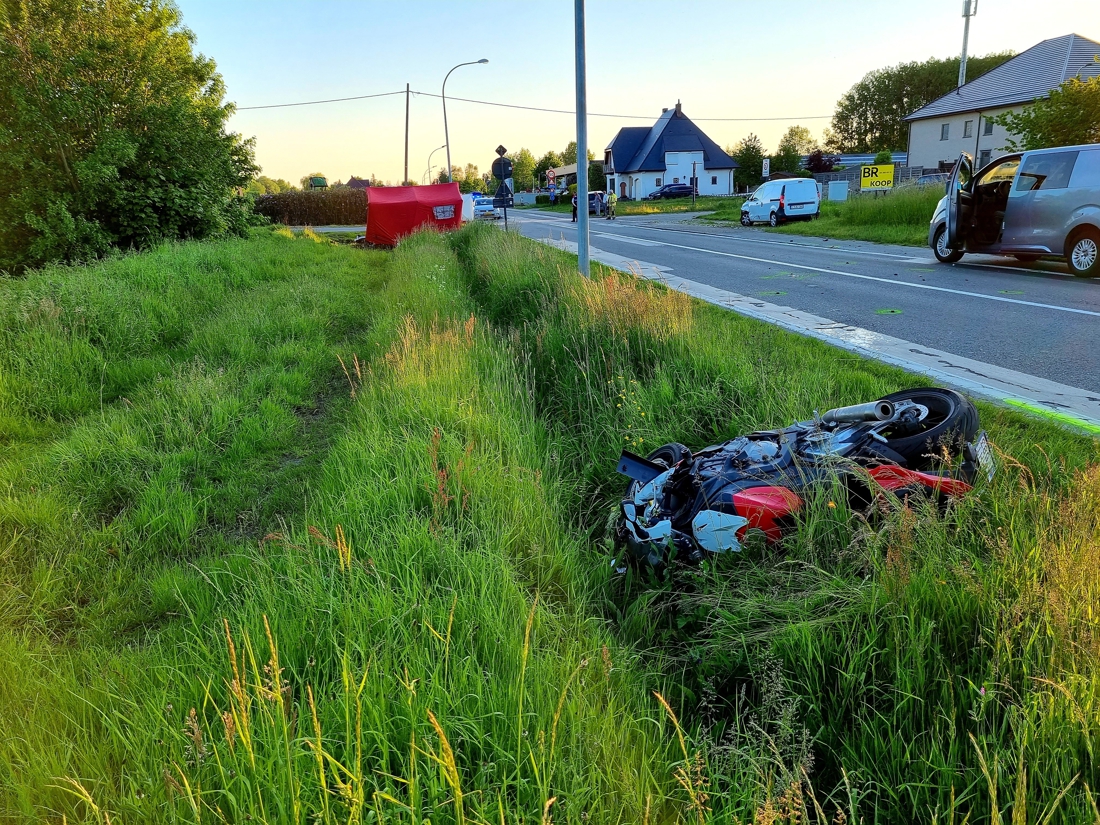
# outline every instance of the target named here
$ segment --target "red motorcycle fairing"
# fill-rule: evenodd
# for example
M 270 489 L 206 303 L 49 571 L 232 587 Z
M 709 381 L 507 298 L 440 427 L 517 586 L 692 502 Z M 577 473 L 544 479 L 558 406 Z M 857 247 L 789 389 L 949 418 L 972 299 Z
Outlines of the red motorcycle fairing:
M 973 490 L 971 485 L 961 480 L 908 469 L 894 465 L 879 465 L 868 470 L 870 476 L 883 490 L 892 491 L 912 487 L 916 485 L 928 488 L 952 497 L 960 496 Z
M 801 508 L 803 501 L 798 495 L 788 488 L 776 486 L 759 486 L 749 488 L 733 493 L 732 499 L 737 515 L 747 518 L 749 523 L 737 533 L 738 540 L 743 540 L 746 532 L 751 529 L 760 529 L 770 541 L 780 541 L 783 527 L 790 523 L 791 519 Z

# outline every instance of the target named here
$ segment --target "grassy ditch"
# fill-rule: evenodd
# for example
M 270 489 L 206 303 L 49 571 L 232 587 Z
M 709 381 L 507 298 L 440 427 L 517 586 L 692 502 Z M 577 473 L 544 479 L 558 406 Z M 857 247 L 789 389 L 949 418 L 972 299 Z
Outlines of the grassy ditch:
M 1094 751 L 1100 743 L 1097 600 L 1100 595 L 1100 478 L 1097 442 L 983 404 L 983 420 L 1003 458 L 997 481 L 945 513 L 886 500 L 875 519 L 820 502 L 781 549 L 755 546 L 701 570 L 682 571 L 667 582 L 626 581 L 607 607 L 623 638 L 652 653 L 651 666 L 677 676 L 676 709 L 689 721 L 713 821 L 883 821 L 1091 821 L 1096 815 L 1091 792 L 1100 782 Z M 472 291 L 483 311 L 511 340 L 516 359 L 527 363 L 541 416 L 562 439 L 562 465 L 576 482 L 572 509 L 594 536 L 605 536 L 607 515 L 624 486 L 614 473 L 614 458 L 622 445 L 644 452 L 670 440 L 695 447 L 921 382 L 912 376 L 611 273 L 590 283 L 578 280 L 564 254 L 501 233 L 478 231 L 457 239 Z
M 666 712 L 648 691 L 659 687 L 597 619 L 609 574 L 562 505 L 571 483 L 557 471 L 555 440 L 538 421 L 526 375 L 472 309 L 455 255 L 435 235 L 409 240 L 393 255 L 348 249 L 283 231 L 237 242 L 172 246 L 91 267 L 54 268 L 0 285 L 3 338 L 0 534 L 0 808 L 6 821 L 145 822 L 537 821 L 549 808 L 560 822 L 668 820 L 680 806 L 674 767 L 683 758 Z
M 789 223 L 770 231 L 778 233 L 916 246 L 926 246 L 929 222 L 943 193 L 939 187 L 904 187 L 884 196 L 853 196 L 843 202 L 822 201 L 821 216 L 816 220 Z M 740 223 L 740 203 L 720 204 L 713 214 L 697 219 L 710 222 Z
M 995 483 L 947 513 L 885 501 L 877 519 L 819 502 L 782 548 L 757 546 L 663 581 L 610 574 L 607 519 L 624 486 L 613 467 L 622 445 L 643 453 L 670 439 L 697 446 L 917 383 L 913 377 L 601 268 L 592 282 L 574 275 L 575 257 L 480 224 L 452 236 L 417 235 L 391 253 L 360 252 L 284 231 L 235 242 L 178 245 L 89 267 L 54 268 L 0 284 L 0 673 L 0 750 L 0 812 L 15 822 L 435 822 L 692 823 L 1092 821 L 1100 727 L 1096 658 L 1100 653 L 1100 450 L 1096 442 L 1002 409 L 981 408 L 1004 465 Z

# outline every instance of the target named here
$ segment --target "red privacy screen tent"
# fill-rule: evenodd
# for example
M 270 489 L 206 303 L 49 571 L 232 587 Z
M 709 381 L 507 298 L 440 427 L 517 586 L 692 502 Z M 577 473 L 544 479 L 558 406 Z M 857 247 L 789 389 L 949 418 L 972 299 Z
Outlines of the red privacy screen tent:
M 367 189 L 367 205 L 366 242 L 378 245 L 394 246 L 399 239 L 425 226 L 442 231 L 461 228 L 462 199 L 457 182 L 424 186 L 372 187 Z

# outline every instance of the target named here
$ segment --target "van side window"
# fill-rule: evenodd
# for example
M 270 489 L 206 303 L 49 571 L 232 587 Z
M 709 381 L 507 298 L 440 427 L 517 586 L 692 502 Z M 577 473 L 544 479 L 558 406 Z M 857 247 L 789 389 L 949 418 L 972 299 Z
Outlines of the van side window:
M 1100 187 L 1100 149 L 1080 152 L 1078 159 L 1070 179 L 1069 188 L 1090 187 Z
M 1024 162 L 1015 186 L 1015 191 L 1053 190 L 1067 187 L 1078 155 L 1076 151 L 1030 155 Z

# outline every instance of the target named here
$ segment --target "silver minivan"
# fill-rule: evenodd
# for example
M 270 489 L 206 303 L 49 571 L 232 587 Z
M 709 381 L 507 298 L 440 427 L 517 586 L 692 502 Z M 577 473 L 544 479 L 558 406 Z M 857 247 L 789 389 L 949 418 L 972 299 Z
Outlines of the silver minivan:
M 757 222 L 767 222 L 773 227 L 790 220 L 810 220 L 819 216 L 821 193 L 820 184 L 811 178 L 788 178 L 764 182 L 741 206 L 741 224 L 748 227 Z
M 974 174 L 971 155 L 963 153 L 953 169 L 945 197 L 938 204 L 929 229 L 929 243 L 939 261 L 949 263 L 959 260 L 965 252 L 1008 255 L 1027 262 L 1048 254 L 1065 257 L 1073 274 L 1084 276 L 1100 276 L 1100 144 L 1027 151 L 1001 156 Z

